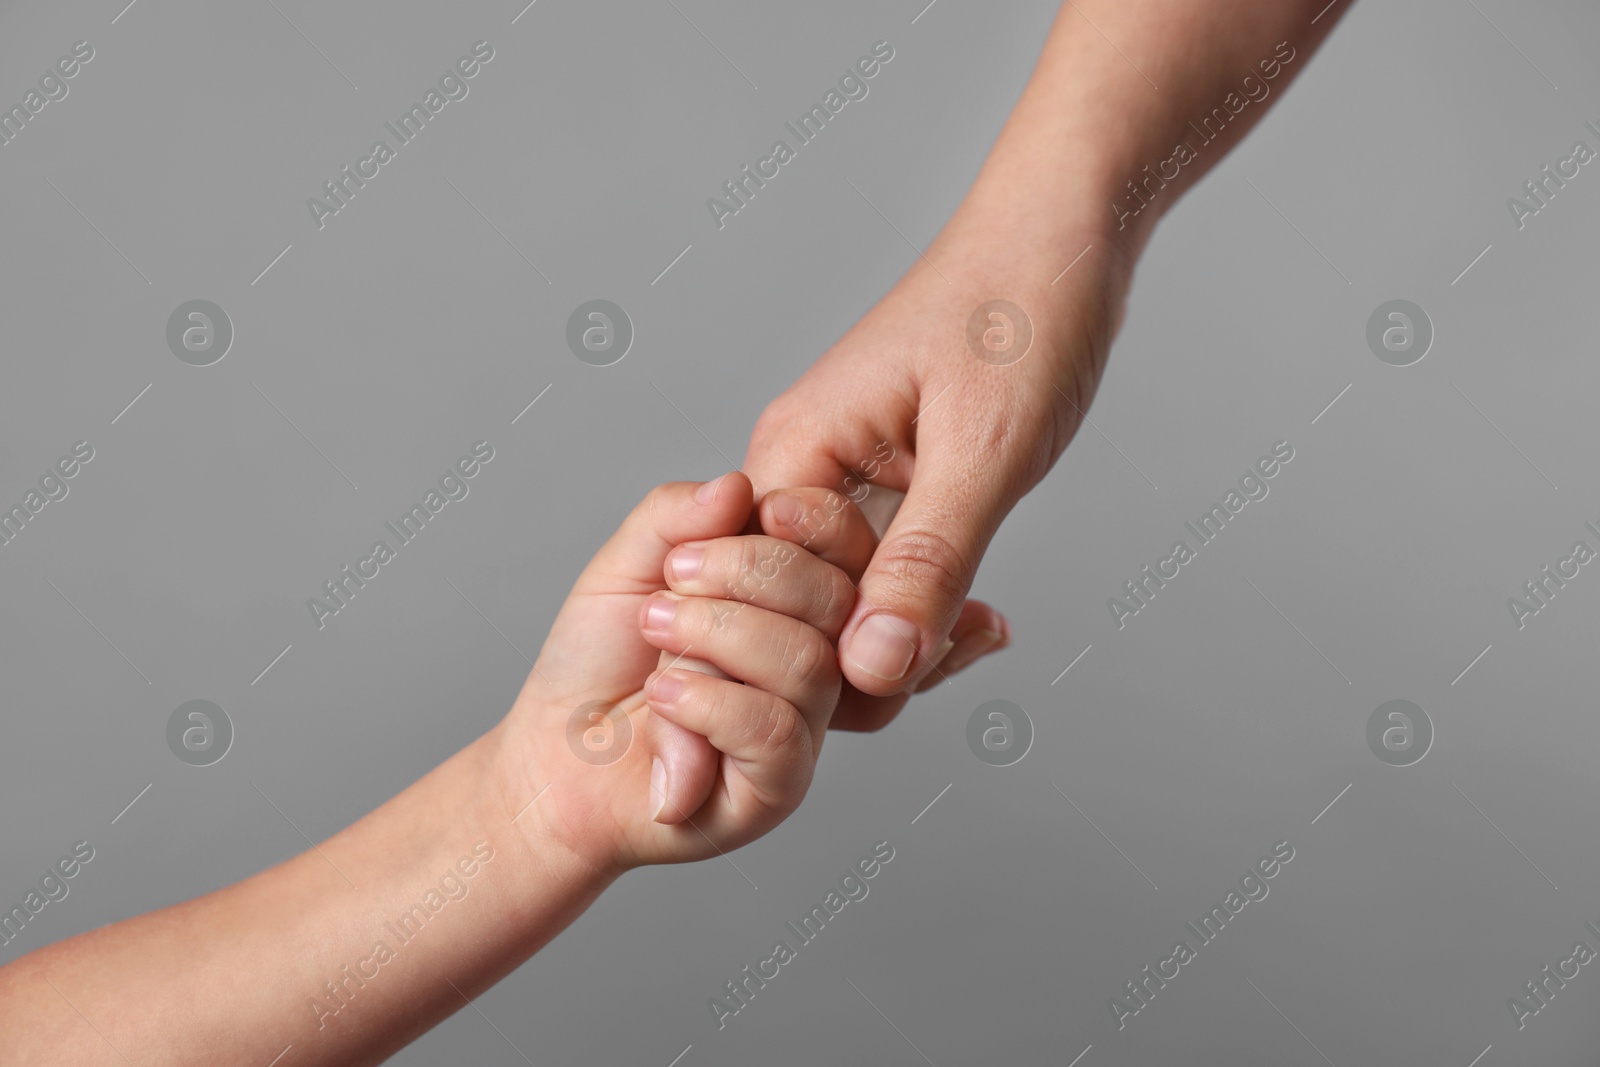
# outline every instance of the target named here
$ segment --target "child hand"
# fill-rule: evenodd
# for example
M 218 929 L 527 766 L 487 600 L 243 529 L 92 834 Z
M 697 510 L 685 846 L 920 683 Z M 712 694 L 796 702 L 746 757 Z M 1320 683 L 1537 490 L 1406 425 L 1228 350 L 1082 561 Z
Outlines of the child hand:
M 657 487 L 600 550 L 575 584 L 513 709 L 498 731 L 499 775 L 507 809 L 533 838 L 561 845 L 594 867 L 617 871 L 636 865 L 707 858 L 755 840 L 793 811 L 806 791 L 841 684 L 834 642 L 856 598 L 845 572 L 795 544 L 760 535 L 740 536 L 752 513 L 749 479 L 736 471 L 704 486 L 681 482 Z M 653 716 L 704 737 L 717 752 L 712 788 L 671 779 L 695 776 L 694 760 L 664 749 Z M 830 534 L 830 551 L 843 538 L 871 537 L 865 521 L 853 513 Z M 708 663 L 730 676 L 724 679 L 680 666 L 657 669 L 679 657 Z M 686 795 L 697 811 L 665 811 Z

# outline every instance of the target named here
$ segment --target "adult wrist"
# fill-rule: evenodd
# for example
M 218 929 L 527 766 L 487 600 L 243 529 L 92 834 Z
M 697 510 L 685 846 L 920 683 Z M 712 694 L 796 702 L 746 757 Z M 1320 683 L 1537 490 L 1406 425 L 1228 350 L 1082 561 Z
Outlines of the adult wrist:
M 1056 378 L 1072 377 L 1085 370 L 1094 381 L 1120 322 L 1142 240 L 1132 232 L 1119 230 L 1108 209 L 1090 199 L 1096 186 L 1085 179 L 1057 202 L 1036 203 L 976 186 L 925 254 L 937 270 L 920 262 L 910 275 L 931 295 L 973 309 L 990 300 L 1004 300 L 1019 306 L 1032 321 L 1038 358 L 1055 362 Z
M 967 263 L 992 276 L 1012 276 L 1021 284 L 1058 285 L 1089 273 L 1105 283 L 1127 284 L 1133 263 L 1153 222 L 1130 219 L 1120 222 L 1111 208 L 1116 198 L 1112 181 L 1086 174 L 1061 187 L 1011 186 L 979 178 L 930 249 L 930 257 L 949 274 L 951 258 L 957 270 Z

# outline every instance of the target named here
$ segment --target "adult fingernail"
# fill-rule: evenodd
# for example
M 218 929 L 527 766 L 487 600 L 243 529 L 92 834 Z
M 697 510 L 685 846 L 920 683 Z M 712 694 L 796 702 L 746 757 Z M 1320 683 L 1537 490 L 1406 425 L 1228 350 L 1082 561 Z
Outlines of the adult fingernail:
M 689 581 L 698 576 L 702 568 L 705 553 L 702 547 L 679 547 L 671 556 L 668 564 L 672 578 L 676 581 Z
M 651 817 L 653 821 L 659 821 L 659 817 L 666 805 L 668 780 L 665 764 L 660 757 L 656 756 L 652 760 L 650 783 L 650 800 L 652 807 Z
M 676 603 L 664 597 L 656 597 L 651 602 L 647 611 L 645 624 L 647 629 L 658 631 L 666 631 L 670 628 L 677 611 Z
M 846 655 L 855 666 L 876 678 L 892 682 L 901 680 L 906 674 L 918 647 L 919 630 L 909 622 L 887 614 L 875 614 L 864 620 L 851 637 Z
M 715 501 L 721 482 L 728 476 L 724 475 L 700 485 L 694 494 L 694 500 L 703 505 L 709 505 Z
M 981 657 L 998 648 L 1005 642 L 1005 635 L 995 630 L 977 630 L 964 635 L 940 665 L 940 670 L 946 674 L 953 674 L 969 666 Z
M 684 684 L 681 678 L 668 673 L 664 673 L 656 676 L 654 681 L 648 687 L 649 698 L 654 702 L 664 704 L 670 704 L 674 702 L 682 690 Z
M 773 517 L 778 523 L 788 526 L 794 526 L 804 518 L 804 506 L 800 499 L 792 495 L 779 493 L 772 496 L 771 501 L 771 509 Z

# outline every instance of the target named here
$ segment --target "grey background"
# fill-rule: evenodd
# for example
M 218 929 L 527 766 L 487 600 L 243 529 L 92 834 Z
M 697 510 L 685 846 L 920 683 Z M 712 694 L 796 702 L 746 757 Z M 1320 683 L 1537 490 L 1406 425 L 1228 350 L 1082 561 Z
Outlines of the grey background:
M 1504 603 L 1596 520 L 1592 258 L 1600 180 L 1589 167 L 1519 233 L 1503 203 L 1600 119 L 1599 12 L 1575 1 L 1416 0 L 1356 6 L 1259 130 L 1166 219 L 1148 250 L 1090 427 L 1003 528 L 975 588 L 1014 620 L 1016 647 L 918 700 L 883 734 L 833 737 L 802 811 L 758 844 L 725 860 L 630 875 L 539 956 L 393 1062 L 660 1064 L 824 1063 L 1345 1064 L 1591 1063 L 1600 1047 L 1599 979 L 1587 969 L 1519 1034 L 1505 1001 L 1600 921 L 1593 702 L 1600 581 L 1587 569 L 1519 633 Z M 525 676 L 531 655 L 581 564 L 652 483 L 714 476 L 739 459 L 758 412 L 887 289 L 916 255 L 846 182 L 853 181 L 920 247 L 949 216 L 1023 84 L 1057 5 L 898 2 L 537 4 L 425 4 L 103 1 L 0 6 L 0 99 L 10 105 L 80 38 L 97 54 L 0 158 L 5 387 L 0 393 L 0 497 L 8 506 L 80 438 L 97 456 L 0 556 L 5 737 L 0 742 L 0 900 L 12 904 L 74 840 L 91 840 L 97 857 L 0 958 L 237 880 L 305 847 L 355 819 L 498 720 Z M 498 456 L 399 560 L 319 633 L 303 602 L 482 437 Z M 897 54 L 857 102 L 720 233 L 703 203 L 880 38 Z M 705 1003 L 881 838 L 897 857 L 830 929 L 719 1034 Z M 1280 439 L 1297 455 L 1217 541 L 1120 633 L 1104 603 Z M 303 205 L 480 38 L 497 54 L 455 102 L 320 233 Z M 1105 1003 L 1281 839 L 1297 856 L 1243 914 L 1120 1033 Z M 611 368 L 586 367 L 563 344 L 567 314 L 593 297 L 617 301 L 636 324 L 633 352 Z M 963 741 L 968 714 L 989 699 L 1015 700 L 1035 722 L 1034 749 L 1012 768 L 985 766 Z M 1365 746 L 1368 714 L 1395 697 L 1418 702 L 1437 730 L 1432 752 L 1411 768 L 1385 766 Z M 1367 315 L 1392 297 L 1427 308 L 1437 333 L 1426 360 L 1394 369 L 1365 348 Z M 224 306 L 237 334 L 225 360 L 194 369 L 165 348 L 166 316 L 195 297 Z M 207 769 L 174 759 L 163 737 L 172 708 L 214 699 L 235 723 L 233 751 Z

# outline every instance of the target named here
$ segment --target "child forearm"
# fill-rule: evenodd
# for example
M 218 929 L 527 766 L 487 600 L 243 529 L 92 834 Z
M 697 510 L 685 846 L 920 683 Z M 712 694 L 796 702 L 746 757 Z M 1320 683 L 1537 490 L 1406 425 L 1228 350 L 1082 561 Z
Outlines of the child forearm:
M 367 1064 L 381 1061 L 514 969 L 587 908 L 619 872 L 597 869 L 539 833 L 536 820 L 517 810 L 534 797 L 513 798 L 515 776 L 505 772 L 496 728 L 354 825 L 275 867 L 198 899 L 97 929 L 31 953 L 0 970 L 0 1064 L 267 1064 L 291 1044 L 293 1064 Z

